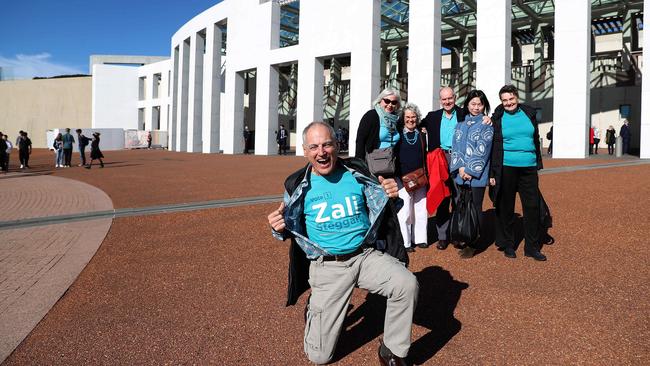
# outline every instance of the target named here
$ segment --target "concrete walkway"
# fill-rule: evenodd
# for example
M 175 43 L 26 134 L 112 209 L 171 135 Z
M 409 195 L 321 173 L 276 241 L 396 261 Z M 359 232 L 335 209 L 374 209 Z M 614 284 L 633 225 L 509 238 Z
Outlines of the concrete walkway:
M 0 330 L 0 362 L 7 358 L 65 292 L 90 260 L 104 239 L 112 223 L 111 217 L 83 222 L 4 230 L 0 231 Z M 11 221 L 113 209 L 112 201 L 104 192 L 90 185 L 74 180 L 46 175 L 38 176 L 27 176 L 17 172 L 0 177 L 0 221 Z

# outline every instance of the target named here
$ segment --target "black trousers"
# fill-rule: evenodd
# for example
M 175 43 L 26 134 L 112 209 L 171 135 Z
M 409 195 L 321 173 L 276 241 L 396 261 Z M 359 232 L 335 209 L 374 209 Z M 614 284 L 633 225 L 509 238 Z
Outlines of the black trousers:
M 71 166 L 71 160 L 73 148 L 65 149 L 65 148 L 63 149 L 64 155 L 64 165 L 69 166 Z
M 519 193 L 520 198 L 523 210 L 524 222 L 524 237 L 525 241 L 524 252 L 532 252 L 540 249 L 540 213 L 538 179 L 537 167 L 514 167 L 504 166 L 503 168 L 496 208 L 496 245 L 501 248 L 514 247 L 514 227 L 515 219 L 514 210 L 516 193 Z
M 609 155 L 613 155 L 615 151 L 614 146 L 614 144 L 608 144 L 608 151 Z
M 25 166 L 23 167 L 28 167 L 29 156 L 29 152 L 25 149 L 20 149 L 19 152 L 19 158 L 21 165 Z

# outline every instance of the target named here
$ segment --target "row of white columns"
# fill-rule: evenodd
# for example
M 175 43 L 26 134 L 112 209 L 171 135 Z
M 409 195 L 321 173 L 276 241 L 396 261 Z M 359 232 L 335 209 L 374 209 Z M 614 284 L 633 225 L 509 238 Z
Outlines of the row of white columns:
M 243 71 L 226 69 L 226 102 L 224 114 L 228 119 L 228 123 L 219 123 L 221 76 L 215 65 L 221 65 L 220 46 L 221 34 L 216 24 L 180 43 L 174 66 L 175 120 L 172 148 L 178 151 L 192 151 L 238 153 L 243 147 Z M 555 2 L 554 117 L 554 156 L 562 158 L 583 158 L 587 156 L 587 135 L 590 119 L 591 2 L 587 0 Z M 409 75 L 409 101 L 418 104 L 423 113 L 439 108 L 438 91 L 440 87 L 441 5 L 439 1 L 411 0 L 410 4 Z M 499 105 L 498 90 L 511 81 L 511 0 L 482 0 L 477 3 L 477 42 L 476 61 L 477 87 L 485 92 L 493 106 Z M 380 87 L 380 0 L 371 0 L 358 18 L 359 24 L 367 24 L 355 37 L 355 43 L 351 53 L 352 67 L 350 97 L 350 138 L 355 138 L 360 118 L 369 108 Z M 279 78 L 277 65 L 260 64 L 256 69 L 257 86 L 255 123 L 256 139 L 255 153 L 261 155 L 274 154 L 276 149 L 274 132 L 278 123 L 278 97 Z M 307 52 L 299 54 L 298 65 L 297 147 L 302 144 L 301 131 L 310 121 L 323 119 L 323 58 L 329 55 L 314 55 Z M 650 135 L 650 97 L 644 72 L 643 78 L 641 155 L 648 158 Z M 279 16 L 273 12 L 268 24 L 261 24 L 259 29 L 278 29 Z M 268 31 L 265 35 L 271 47 L 280 38 Z M 350 144 L 350 155 L 354 154 L 354 144 Z M 644 36 L 644 47 L 650 38 Z

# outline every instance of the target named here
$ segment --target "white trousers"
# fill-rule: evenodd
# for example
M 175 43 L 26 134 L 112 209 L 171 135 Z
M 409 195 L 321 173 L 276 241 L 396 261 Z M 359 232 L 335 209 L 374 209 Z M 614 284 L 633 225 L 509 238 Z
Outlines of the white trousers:
M 404 205 L 398 213 L 398 218 L 405 247 L 410 247 L 412 242 L 417 244 L 422 243 L 428 243 L 427 234 L 427 227 L 428 215 L 426 205 L 426 187 L 423 187 L 410 193 L 406 191 L 400 179 L 396 179 L 399 189 L 398 193 L 400 198 L 404 201 Z

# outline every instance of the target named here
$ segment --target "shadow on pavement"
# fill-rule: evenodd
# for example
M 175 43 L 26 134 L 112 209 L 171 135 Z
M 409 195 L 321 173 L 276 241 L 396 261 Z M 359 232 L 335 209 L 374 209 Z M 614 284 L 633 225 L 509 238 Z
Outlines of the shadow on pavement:
M 430 330 L 429 332 L 415 341 L 410 347 L 409 358 L 414 364 L 422 364 L 432 357 L 460 331 L 461 323 L 454 316 L 454 312 L 463 290 L 468 288 L 468 284 L 454 280 L 449 272 L 438 266 L 430 266 L 415 274 L 420 286 L 417 306 L 414 317 L 414 323 Z M 381 296 L 368 293 L 366 297 L 366 301 L 347 315 L 343 331 L 340 337 L 334 358 L 331 362 L 336 362 L 360 348 L 380 335 L 383 331 L 386 306 L 386 298 Z

